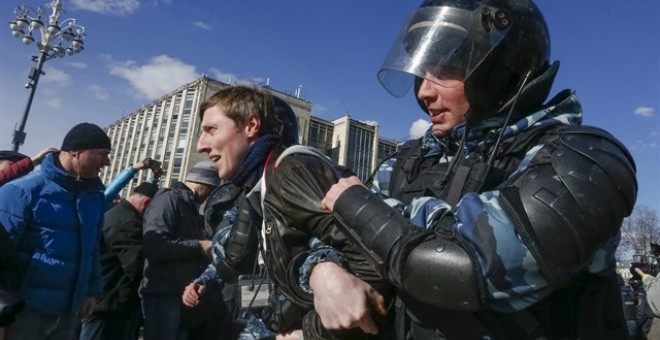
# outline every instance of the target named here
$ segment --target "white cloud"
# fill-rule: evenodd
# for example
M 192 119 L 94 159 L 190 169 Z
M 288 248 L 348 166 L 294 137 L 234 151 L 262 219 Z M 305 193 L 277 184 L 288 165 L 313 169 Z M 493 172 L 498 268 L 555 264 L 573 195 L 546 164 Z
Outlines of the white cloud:
M 161 55 L 152 58 L 147 64 L 139 66 L 135 61 L 116 62 L 110 61 L 110 74 L 115 75 L 128 80 L 132 87 L 142 95 L 151 100 L 155 99 L 180 86 L 185 83 L 192 81 L 200 76 L 196 71 L 195 66 L 187 64 L 178 59 L 170 57 L 166 55 Z
M 629 148 L 630 150 L 641 153 L 654 152 L 657 148 L 658 150 L 658 143 L 654 141 L 650 141 L 636 140 Z
M 260 77 L 252 77 L 247 80 L 241 80 L 240 83 L 233 84 L 236 85 L 246 85 L 251 86 L 249 85 L 265 84 L 264 80 L 266 80 L 264 78 Z
M 106 63 L 110 63 L 114 62 L 114 61 L 111 55 L 102 53 L 100 54 L 99 55 L 99 59 Z
M 409 130 L 410 138 L 413 139 L 421 138 L 431 125 L 431 123 L 426 120 L 422 119 L 418 119 L 417 121 L 413 122 Z
M 102 87 L 98 85 L 90 85 L 89 88 L 95 98 L 101 100 L 106 100 L 110 97 L 109 96 L 108 92 Z
M 61 99 L 58 97 L 51 97 L 46 100 L 46 105 L 51 108 L 56 109 L 60 108 L 61 106 Z
M 129 15 L 135 12 L 139 8 L 140 4 L 139 0 L 72 0 L 71 2 L 74 8 L 105 14 L 122 16 Z
M 650 117 L 654 115 L 655 113 L 655 109 L 651 107 L 642 106 L 637 108 L 636 108 L 634 112 L 635 115 L 645 117 Z
M 67 73 L 56 68 L 51 66 L 44 66 L 44 71 L 45 75 L 41 75 L 40 79 L 43 83 L 47 83 L 59 85 L 63 86 L 67 85 L 71 82 L 70 77 Z
M 253 86 L 258 84 L 263 83 L 263 78 L 254 77 L 250 78 L 241 78 L 231 73 L 226 73 L 220 70 L 215 68 L 211 68 L 210 71 L 212 73 L 212 77 L 217 80 L 226 83 L 233 85 L 238 85 Z
M 652 131 L 650 135 L 651 137 L 655 137 L 660 136 L 660 130 L 655 130 L 653 131 Z
M 196 22 L 191 23 L 195 26 L 204 30 L 212 30 L 213 26 L 210 25 L 210 24 L 199 21 L 194 21 Z
M 371 120 L 363 120 L 365 121 L 360 121 L 363 123 L 367 125 L 374 126 L 379 126 L 379 123 L 377 121 Z
M 67 63 L 71 66 L 78 69 L 86 69 L 88 67 L 86 63 L 78 62 L 69 62 L 71 63 Z
M 317 103 L 313 103 L 313 112 L 317 114 L 321 114 L 327 112 L 328 110 L 328 108 L 322 105 Z

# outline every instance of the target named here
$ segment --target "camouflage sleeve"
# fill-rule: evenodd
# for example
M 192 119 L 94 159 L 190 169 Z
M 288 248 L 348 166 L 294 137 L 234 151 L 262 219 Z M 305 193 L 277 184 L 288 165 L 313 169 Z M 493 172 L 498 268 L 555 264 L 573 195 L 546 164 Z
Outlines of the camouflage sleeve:
M 538 267 L 523 242 L 519 239 L 511 222 L 504 212 L 498 206 L 496 198 L 496 192 L 489 192 L 481 195 L 470 193 L 463 197 L 455 212 L 455 222 L 453 228 L 456 233 L 462 235 L 477 256 L 480 265 L 482 277 L 486 282 L 487 291 L 486 304 L 493 309 L 504 311 L 521 310 L 538 301 L 548 293 L 548 283 L 540 273 Z M 452 208 L 440 198 L 423 197 L 414 200 L 408 208 L 410 215 L 411 222 L 418 226 L 433 229 L 436 216 L 444 215 Z
M 196 283 L 202 285 L 206 285 L 214 281 L 218 283 L 222 281 L 217 274 L 216 268 L 217 262 L 225 260 L 225 247 L 231 231 L 231 225 L 230 225 L 221 229 L 215 233 L 212 239 L 212 246 L 211 250 L 212 258 L 212 262 L 200 276 L 193 281 Z M 233 223 L 235 216 L 235 208 L 229 210 L 225 213 L 225 217 Z
M 205 270 L 200 276 L 196 278 L 193 282 L 200 285 L 205 286 L 216 280 L 217 276 L 216 270 L 214 265 L 213 264 L 209 264 Z
M 371 182 L 366 184 L 372 192 L 378 195 L 390 206 L 403 213 L 405 207 L 404 203 L 397 199 L 390 197 L 391 194 L 390 189 L 394 166 L 396 163 L 396 158 L 390 158 L 382 163 L 377 170 L 373 173 Z
M 348 268 L 348 262 L 341 252 L 331 247 L 323 245 L 320 240 L 313 238 L 313 240 L 318 240 L 318 244 L 311 249 L 308 254 L 306 259 L 300 267 L 299 270 L 298 283 L 301 289 L 307 293 L 311 294 L 313 293 L 310 287 L 309 282 L 310 276 L 315 265 L 324 262 L 332 262 L 346 269 Z

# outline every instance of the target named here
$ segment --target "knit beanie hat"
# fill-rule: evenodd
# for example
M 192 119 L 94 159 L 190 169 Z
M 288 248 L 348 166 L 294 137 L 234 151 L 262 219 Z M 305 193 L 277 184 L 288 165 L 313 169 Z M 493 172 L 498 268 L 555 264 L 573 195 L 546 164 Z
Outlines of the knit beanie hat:
M 210 160 L 204 160 L 206 161 L 201 161 L 194 165 L 189 171 L 184 181 L 186 181 L 204 184 L 215 187 L 220 185 L 220 179 L 218 176 L 218 171 Z
M 111 143 L 110 139 L 104 131 L 97 125 L 90 123 L 80 123 L 72 128 L 66 135 L 63 141 L 61 149 L 63 151 L 75 151 L 93 149 L 100 149 L 111 150 Z
M 141 194 L 150 198 L 153 198 L 155 194 L 158 190 L 158 188 L 155 184 L 148 182 L 142 182 L 134 189 L 133 193 L 136 193 Z
M 25 155 L 18 152 L 7 150 L 4 150 L 0 151 L 0 160 L 9 160 L 16 161 L 29 157 Z

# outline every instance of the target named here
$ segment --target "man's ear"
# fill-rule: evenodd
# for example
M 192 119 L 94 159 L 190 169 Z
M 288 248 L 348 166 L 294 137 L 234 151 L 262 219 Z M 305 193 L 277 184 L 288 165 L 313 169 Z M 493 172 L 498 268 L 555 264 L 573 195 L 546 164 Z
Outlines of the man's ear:
M 259 137 L 261 124 L 259 116 L 256 114 L 250 114 L 247 119 L 245 129 L 246 133 L 249 138 L 255 138 Z
M 141 203 L 142 207 L 142 212 L 144 212 L 152 200 L 153 199 L 146 196 L 145 195 L 144 201 L 143 199 Z

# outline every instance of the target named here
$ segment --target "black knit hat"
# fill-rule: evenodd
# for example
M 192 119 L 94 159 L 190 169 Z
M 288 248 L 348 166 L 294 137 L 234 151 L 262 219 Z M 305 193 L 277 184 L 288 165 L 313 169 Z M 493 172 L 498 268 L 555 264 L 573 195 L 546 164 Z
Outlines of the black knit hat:
M 154 184 L 147 182 L 142 182 L 134 189 L 133 193 L 136 193 L 141 194 L 150 198 L 154 198 L 153 197 L 158 190 L 158 187 Z
M 110 139 L 104 131 L 97 125 L 90 123 L 80 123 L 72 128 L 66 135 L 63 141 L 61 149 L 63 151 L 75 151 L 93 149 L 100 149 L 111 150 L 111 143 Z
M 25 155 L 18 152 L 7 150 L 4 150 L 0 151 L 0 160 L 7 160 L 16 161 L 29 157 Z

